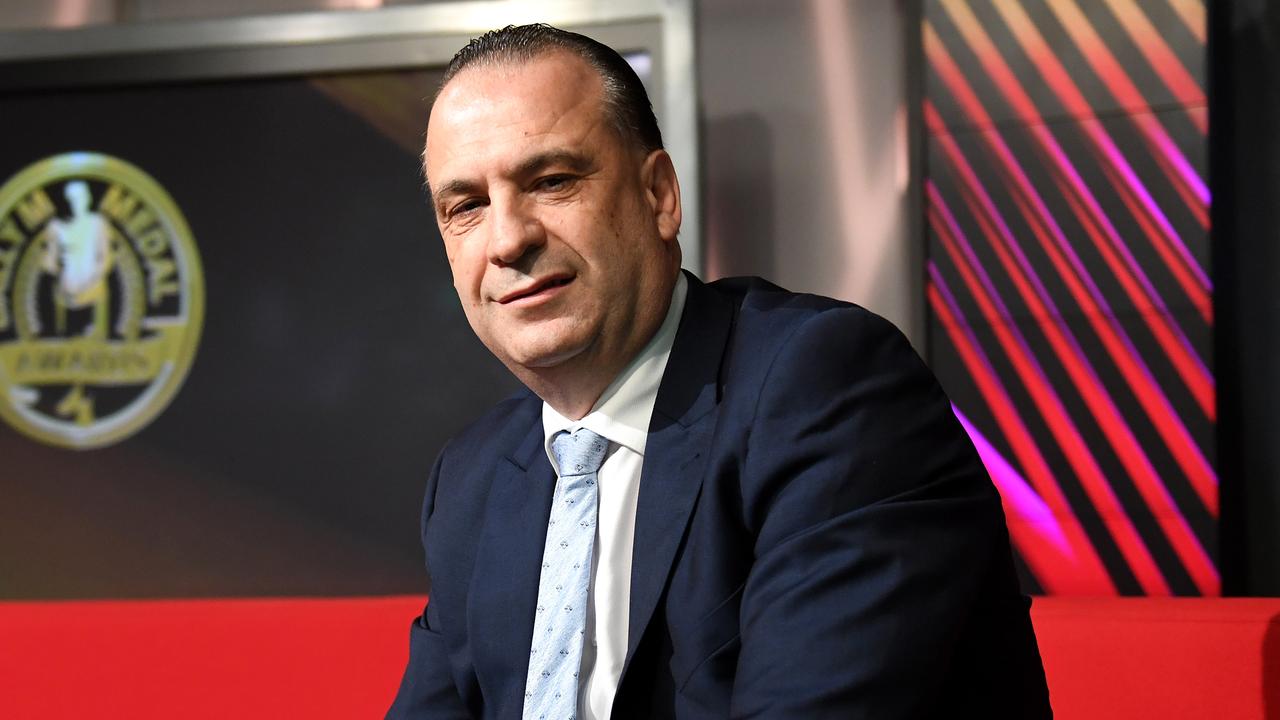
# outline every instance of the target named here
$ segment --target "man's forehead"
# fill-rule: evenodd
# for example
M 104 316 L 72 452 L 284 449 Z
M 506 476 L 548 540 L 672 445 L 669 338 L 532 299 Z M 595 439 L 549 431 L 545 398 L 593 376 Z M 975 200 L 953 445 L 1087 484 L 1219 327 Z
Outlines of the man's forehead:
M 603 82 L 598 73 L 581 58 L 565 50 L 551 50 L 526 59 L 494 59 L 481 61 L 458 72 L 441 90 L 433 107 L 432 120 L 436 115 L 436 109 L 443 107 L 452 112 L 458 105 L 489 106 L 505 103 L 535 104 L 539 101 L 549 107 L 561 102 L 575 103 L 585 100 L 603 100 Z
M 455 159 L 459 155 L 470 156 L 518 139 L 528 153 L 540 152 L 536 147 L 544 138 L 549 148 L 564 138 L 555 138 L 558 133 L 575 133 L 586 131 L 604 121 L 603 84 L 598 75 L 578 57 L 562 50 L 523 61 L 480 65 L 462 70 L 442 89 L 432 110 L 427 130 L 423 166 L 429 171 Z M 518 163 L 521 159 L 507 158 Z

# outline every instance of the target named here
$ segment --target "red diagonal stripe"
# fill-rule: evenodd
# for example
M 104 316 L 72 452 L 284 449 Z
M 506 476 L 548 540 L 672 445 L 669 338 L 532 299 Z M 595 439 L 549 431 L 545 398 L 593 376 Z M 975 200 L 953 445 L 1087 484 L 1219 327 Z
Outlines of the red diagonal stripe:
M 1169 0 L 1170 5 L 1183 23 L 1198 41 L 1201 46 L 1206 45 L 1206 25 L 1205 6 L 1201 0 Z
M 1202 89 L 1147 17 L 1133 0 L 1106 0 L 1106 4 L 1157 75 L 1182 106 L 1205 106 L 1206 99 Z M 1202 114 L 1189 114 L 1190 118 L 1202 135 L 1207 132 L 1206 116 Z

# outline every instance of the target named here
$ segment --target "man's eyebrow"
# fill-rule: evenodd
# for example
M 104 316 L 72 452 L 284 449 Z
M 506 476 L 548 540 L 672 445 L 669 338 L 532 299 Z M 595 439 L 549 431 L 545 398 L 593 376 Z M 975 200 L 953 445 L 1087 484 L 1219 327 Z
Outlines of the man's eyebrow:
M 567 150 L 551 150 L 544 152 L 538 153 L 524 160 L 516 166 L 515 173 L 516 177 L 531 175 L 552 166 L 564 166 L 572 172 L 585 172 L 592 168 L 593 164 L 589 158 L 579 153 Z
M 466 195 L 476 193 L 479 188 L 479 184 L 471 180 L 459 179 L 455 179 L 445 183 L 438 188 L 428 188 L 431 194 L 433 205 L 438 207 L 445 196 L 452 195 Z

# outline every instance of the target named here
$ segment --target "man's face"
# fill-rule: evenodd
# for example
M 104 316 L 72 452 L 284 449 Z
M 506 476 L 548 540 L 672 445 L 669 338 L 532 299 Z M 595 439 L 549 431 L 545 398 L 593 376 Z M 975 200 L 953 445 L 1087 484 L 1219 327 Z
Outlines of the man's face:
M 424 167 L 458 295 L 472 328 L 488 348 L 515 372 L 587 363 L 619 370 L 650 336 L 664 315 L 679 256 L 675 241 L 679 220 L 678 199 L 673 223 L 650 188 L 657 164 L 669 168 L 669 158 L 659 150 L 646 156 L 620 138 L 603 111 L 600 77 L 576 56 L 558 51 L 512 65 L 471 67 L 456 75 L 440 94 L 431 112 Z

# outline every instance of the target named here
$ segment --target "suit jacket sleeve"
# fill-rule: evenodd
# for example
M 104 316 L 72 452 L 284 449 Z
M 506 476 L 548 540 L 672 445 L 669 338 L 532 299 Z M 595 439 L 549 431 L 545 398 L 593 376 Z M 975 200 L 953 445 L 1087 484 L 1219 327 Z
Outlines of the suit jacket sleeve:
M 966 625 L 994 581 L 1010 600 L 1021 603 L 1013 578 L 1000 500 L 936 381 L 895 327 L 860 308 L 844 307 L 816 314 L 794 332 L 769 369 L 753 418 L 743 472 L 744 514 L 756 534 L 755 559 L 744 588 L 741 609 L 741 646 L 731 705 L 733 717 L 877 718 L 930 717 L 946 709 L 939 702 Z
M 422 615 L 411 622 L 409 659 L 399 690 L 392 706 L 386 716 L 387 720 L 448 720 L 470 718 L 457 690 L 452 677 L 446 643 L 437 615 L 429 603 Z M 435 499 L 445 454 L 442 450 L 432 470 L 427 483 L 422 519 L 422 534 L 424 538 L 435 507 Z

